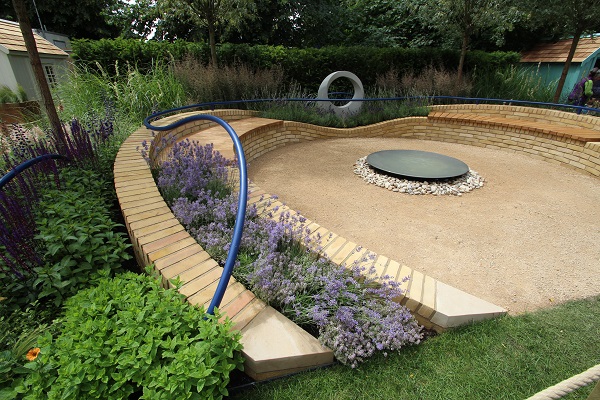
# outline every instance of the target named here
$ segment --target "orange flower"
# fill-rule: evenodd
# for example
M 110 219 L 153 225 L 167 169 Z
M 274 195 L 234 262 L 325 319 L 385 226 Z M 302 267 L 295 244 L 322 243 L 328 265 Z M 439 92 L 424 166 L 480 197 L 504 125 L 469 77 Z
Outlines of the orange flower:
M 40 352 L 40 348 L 38 348 L 36 347 L 29 350 L 26 356 L 27 360 L 31 361 L 35 360 L 38 356 Z

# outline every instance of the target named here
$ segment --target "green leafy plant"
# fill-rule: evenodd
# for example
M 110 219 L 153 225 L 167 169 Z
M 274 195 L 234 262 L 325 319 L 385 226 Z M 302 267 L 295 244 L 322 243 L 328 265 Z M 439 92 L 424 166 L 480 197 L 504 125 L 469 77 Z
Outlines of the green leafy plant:
M 14 103 L 18 102 L 18 97 L 17 95 L 12 89 L 5 85 L 0 86 L 0 104 L 10 103 Z
M 90 285 L 94 285 L 99 279 L 121 271 L 121 263 L 131 257 L 126 250 L 129 246 L 126 242 L 123 233 L 117 232 L 120 225 L 112 221 L 109 205 L 105 200 L 105 194 L 109 189 L 109 183 L 100 178 L 94 170 L 70 169 L 61 170 L 61 176 L 64 180 L 64 187 L 57 189 L 49 189 L 41 197 L 37 213 L 36 221 L 39 232 L 35 239 L 42 241 L 45 250 L 43 266 L 34 268 L 37 277 L 32 285 L 39 290 L 38 298 L 50 297 L 58 305 L 67 297 Z
M 121 399 L 137 394 L 146 399 L 211 399 L 226 396 L 230 372 L 242 366 L 240 333 L 231 330 L 231 321 L 219 322 L 221 317 L 218 313 L 213 316 L 205 315 L 204 310 L 183 301 L 185 297 L 173 289 L 163 289 L 152 276 L 126 273 L 113 278 L 99 280 L 98 286 L 81 291 L 67 301 L 60 335 L 54 338 L 48 333 L 39 339 L 40 356 L 28 366 L 32 371 L 23 385 L 16 389 L 27 399 L 79 399 L 84 398 Z
M 28 98 L 27 94 L 24 89 L 21 85 L 17 85 L 16 91 L 14 91 L 9 87 L 3 84 L 0 88 L 0 104 L 26 102 Z
M 223 43 L 216 49 L 220 65 L 234 66 L 237 62 L 247 65 L 254 69 L 269 69 L 275 66 L 281 67 L 285 73 L 286 83 L 296 82 L 306 89 L 316 92 L 323 79 L 330 73 L 340 69 L 351 71 L 357 75 L 366 86 L 374 85 L 376 76 L 393 67 L 403 74 L 409 71 L 420 71 L 430 64 L 445 69 L 456 69 L 459 59 L 459 51 L 433 48 L 413 48 L 361 46 L 343 47 L 334 46 L 298 48 L 292 48 L 277 46 L 238 44 Z M 82 39 L 73 41 L 73 57 L 77 65 L 86 65 L 92 68 L 96 68 L 95 60 L 112 75 L 116 61 L 138 66 L 144 70 L 148 69 L 154 61 L 168 62 L 172 59 L 181 60 L 190 55 L 207 63 L 210 58 L 208 43 L 177 41 L 170 43 L 163 41 L 142 41 L 135 39 L 102 39 L 97 41 Z M 468 51 L 465 66 L 467 73 L 475 68 L 496 68 L 519 63 L 520 55 L 514 52 L 498 52 Z
M 16 92 L 17 96 L 21 102 L 25 102 L 28 101 L 28 96 L 25 90 L 21 85 L 17 85 L 17 89 Z
M 394 301 L 404 295 L 399 283 L 386 277 L 376 280 L 375 269 L 366 267 L 373 264 L 373 259 L 367 254 L 349 265 L 336 265 L 321 253 L 321 238 L 309 236 L 306 219 L 290 212 L 283 212 L 275 219 L 278 206 L 267 212 L 271 205 L 268 199 L 261 207 L 266 207 L 262 214 L 255 205 L 248 208 L 244 224 L 244 231 L 240 243 L 240 264 L 234 268 L 233 275 L 259 298 L 297 323 L 318 334 L 319 341 L 332 350 L 339 361 L 354 368 L 377 352 L 398 351 L 406 346 L 420 343 L 421 329 L 408 309 Z M 186 229 L 215 260 L 223 264 L 232 241 L 237 209 L 236 192 L 219 190 L 230 186 L 226 166 L 230 163 L 209 145 L 203 146 L 196 142 L 182 141 L 171 147 L 171 158 L 162 164 L 157 185 L 161 191 L 179 189 L 179 196 L 167 201 L 176 217 Z M 221 185 L 214 185 L 215 180 L 222 180 Z
M 18 309 L 25 308 L 37 299 L 36 293 L 32 289 L 33 283 L 33 279 L 30 275 L 21 279 L 16 279 L 14 274 L 4 271 L 0 271 L 0 298 L 2 298 L 2 302 L 0 304 L 0 315 L 4 315 Z M 4 249 L 0 249 L 0 251 L 4 251 Z M 0 268 L 4 266 L 0 264 Z
M 303 102 L 282 100 L 276 102 L 264 103 L 267 105 L 261 105 L 260 117 L 302 122 L 322 126 L 341 128 L 351 128 L 373 124 L 388 120 L 413 116 L 425 116 L 429 113 L 429 109 L 420 101 L 409 100 L 387 101 L 365 101 L 359 112 L 348 116 L 339 116 L 332 112 L 325 112 L 318 108 L 315 102 Z M 294 98 L 292 95 L 288 98 Z
M 467 97 L 471 95 L 472 85 L 471 78 L 466 76 L 459 80 L 457 71 L 455 69 L 449 70 L 432 65 L 428 65 L 418 72 L 412 71 L 400 74 L 395 68 L 392 68 L 385 73 L 377 76 L 376 80 L 376 84 L 379 91 L 378 97 L 386 97 L 385 94 L 389 97 L 404 96 L 463 96 Z
M 55 316 L 51 309 L 46 308 L 35 302 L 24 310 L 8 308 L 5 299 L 0 299 L 0 399 L 14 398 L 13 388 L 19 385 L 31 370 L 24 366 L 37 355 L 37 339 L 44 330 L 51 329 L 48 324 Z
M 554 92 L 556 88 L 557 82 L 545 82 L 538 69 L 534 68 L 527 69 L 514 66 L 502 67 L 504 68 L 475 70 L 473 74 L 474 85 L 473 90 L 476 96 L 491 98 L 523 100 L 545 102 L 553 102 Z
M 106 69 L 110 66 L 98 64 L 95 69 L 87 66 L 75 67 L 67 73 L 54 89 L 53 94 L 60 100 L 61 119 L 68 120 L 76 117 L 85 125 L 92 124 L 99 119 L 103 119 L 109 114 L 117 136 L 128 135 L 141 124 L 144 118 L 158 110 L 168 109 L 181 106 L 185 101 L 185 96 L 182 84 L 176 79 L 171 68 L 167 62 L 153 62 L 151 68 L 142 70 L 133 64 L 121 63 L 115 61 L 112 66 L 114 73 L 109 74 Z

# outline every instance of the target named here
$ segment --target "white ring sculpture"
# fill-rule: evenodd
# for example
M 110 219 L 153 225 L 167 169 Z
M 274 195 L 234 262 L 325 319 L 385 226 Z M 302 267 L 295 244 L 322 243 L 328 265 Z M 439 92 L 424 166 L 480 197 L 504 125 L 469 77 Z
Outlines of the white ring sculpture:
M 354 91 L 354 95 L 352 99 L 364 99 L 364 91 L 362 83 L 356 75 L 347 71 L 337 71 L 327 76 L 320 85 L 317 98 L 322 99 L 329 99 L 328 95 L 330 86 L 333 81 L 339 78 L 348 78 L 352 83 Z M 351 101 L 343 106 L 336 106 L 329 101 L 319 101 L 317 104 L 319 108 L 326 112 L 334 111 L 337 116 L 344 117 L 358 113 L 362 105 L 362 101 L 355 102 Z

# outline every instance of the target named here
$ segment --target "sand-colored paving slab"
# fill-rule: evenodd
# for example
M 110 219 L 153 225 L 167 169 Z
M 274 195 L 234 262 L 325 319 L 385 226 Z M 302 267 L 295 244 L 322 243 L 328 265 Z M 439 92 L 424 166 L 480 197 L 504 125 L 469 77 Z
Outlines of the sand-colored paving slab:
M 251 361 L 247 361 L 245 365 L 247 372 L 261 380 L 298 371 L 320 365 L 326 365 L 332 362 L 332 355 L 330 350 L 326 349 L 307 332 L 295 325 L 290 325 L 285 317 L 268 305 L 249 323 L 242 330 L 242 343 L 246 352 L 258 355 Z

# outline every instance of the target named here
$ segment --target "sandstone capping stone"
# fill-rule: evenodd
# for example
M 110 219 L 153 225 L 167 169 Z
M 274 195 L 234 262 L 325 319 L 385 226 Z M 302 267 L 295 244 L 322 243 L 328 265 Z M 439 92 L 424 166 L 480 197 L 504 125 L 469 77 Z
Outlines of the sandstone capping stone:
M 505 314 L 506 310 L 493 304 L 452 287 L 441 282 L 436 281 L 436 311 L 431 320 L 433 324 L 450 328 L 482 320 L 483 318 L 497 317 Z
M 249 370 L 248 372 L 259 379 L 265 379 L 279 375 L 279 371 L 296 371 L 316 365 L 325 365 L 332 362 L 332 352 L 314 341 L 312 336 L 297 326 L 287 324 L 285 318 L 268 305 L 250 322 L 242 330 L 242 343 L 245 350 L 254 354 L 261 354 L 261 356 L 249 361 L 245 365 Z M 287 335 L 275 334 L 285 331 Z

